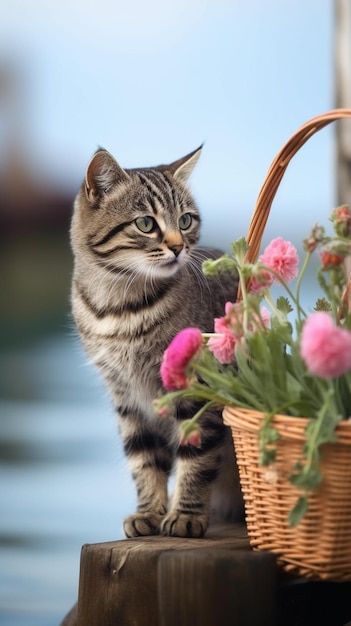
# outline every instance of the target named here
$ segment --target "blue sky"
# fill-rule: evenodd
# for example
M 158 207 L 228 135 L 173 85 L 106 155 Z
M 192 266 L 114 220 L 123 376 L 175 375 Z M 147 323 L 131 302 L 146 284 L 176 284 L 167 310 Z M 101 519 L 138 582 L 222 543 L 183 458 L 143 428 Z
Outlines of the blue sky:
M 203 154 L 192 179 L 192 187 L 204 217 L 203 238 L 226 247 L 230 241 L 246 232 L 258 192 L 274 155 L 297 127 L 309 118 L 334 106 L 333 83 L 333 0 L 319 0 L 180 0 L 176 2 L 131 0 L 126 4 L 116 0 L 63 0 L 56 2 L 41 0 L 2 0 L 0 12 L 0 60 L 14 60 L 23 69 L 26 80 L 22 98 L 26 152 L 35 173 L 71 190 L 77 187 L 92 153 L 100 145 L 111 151 L 123 166 L 151 165 L 174 160 L 205 142 Z M 334 202 L 334 168 L 333 127 L 316 135 L 295 158 L 288 170 L 274 205 L 267 229 L 267 236 L 305 234 L 316 219 L 325 220 Z

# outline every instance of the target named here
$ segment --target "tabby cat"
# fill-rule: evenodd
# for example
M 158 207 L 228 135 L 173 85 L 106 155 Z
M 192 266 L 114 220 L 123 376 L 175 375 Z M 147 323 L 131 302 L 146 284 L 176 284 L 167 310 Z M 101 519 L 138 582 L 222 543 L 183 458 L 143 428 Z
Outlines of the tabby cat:
M 157 534 L 185 537 L 201 537 L 207 529 L 211 510 L 211 491 L 213 507 L 223 509 L 223 517 L 230 518 L 241 508 L 241 499 L 235 478 L 233 448 L 227 427 L 223 426 L 220 413 L 212 410 L 201 418 L 202 435 L 200 448 L 179 444 L 179 422 L 191 416 L 198 408 L 193 402 L 179 402 L 171 418 L 162 418 L 154 414 L 153 400 L 163 393 L 159 370 L 164 351 L 178 330 L 188 326 L 196 326 L 207 332 L 213 330 L 213 317 L 223 315 L 225 301 L 235 301 L 236 287 L 233 277 L 205 278 L 201 269 L 202 261 L 208 257 L 216 258 L 220 253 L 210 249 L 195 247 L 199 237 L 200 214 L 188 187 L 187 181 L 200 155 L 201 148 L 167 166 L 123 170 L 108 151 L 98 150 L 88 165 L 85 179 L 75 201 L 71 230 L 71 243 L 75 259 L 72 289 L 72 311 L 84 347 L 90 359 L 101 371 L 111 394 L 119 420 L 120 433 L 136 486 L 138 502 L 137 511 L 124 520 L 124 531 L 127 537 Z M 167 492 L 168 478 L 174 466 L 176 471 L 174 493 L 169 503 Z M 212 488 L 222 482 L 224 508 L 218 502 L 220 491 Z

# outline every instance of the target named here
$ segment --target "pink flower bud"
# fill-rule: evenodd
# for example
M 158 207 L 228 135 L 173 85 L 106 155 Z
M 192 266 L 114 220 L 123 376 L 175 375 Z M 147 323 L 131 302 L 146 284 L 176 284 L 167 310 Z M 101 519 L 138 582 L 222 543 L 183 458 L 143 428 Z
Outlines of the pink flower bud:
M 183 435 L 180 440 L 180 445 L 194 446 L 195 447 L 200 448 L 201 446 L 201 434 L 200 430 L 196 429 L 191 432 L 191 433 L 187 435 Z
M 345 256 L 326 250 L 322 250 L 320 254 L 322 265 L 324 269 L 326 269 L 334 267 L 339 265 L 344 261 L 345 257 Z
M 164 405 L 160 399 L 155 399 L 152 404 L 153 404 L 154 409 L 157 416 L 162 417 L 162 418 L 169 417 L 170 413 L 169 407 L 168 405 Z
M 348 237 L 351 233 L 351 213 L 347 205 L 343 205 L 333 210 L 331 217 L 331 221 L 334 223 L 334 227 L 336 234 L 342 237 Z
M 325 229 L 317 224 L 315 224 L 312 229 L 308 238 L 304 239 L 303 243 L 305 251 L 312 253 L 318 246 L 323 240 L 325 236 Z
M 272 285 L 273 281 L 273 275 L 265 269 L 261 269 L 255 273 L 252 278 L 250 282 L 250 290 L 254 292 L 260 291 L 263 289 L 268 288 Z

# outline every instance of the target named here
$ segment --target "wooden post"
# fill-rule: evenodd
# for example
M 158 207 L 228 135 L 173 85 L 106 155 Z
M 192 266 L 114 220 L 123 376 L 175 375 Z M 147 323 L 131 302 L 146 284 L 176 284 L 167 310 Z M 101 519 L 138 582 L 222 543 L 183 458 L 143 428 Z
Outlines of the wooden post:
M 263 552 L 251 552 L 239 550 L 206 549 L 179 551 L 175 553 L 166 552 L 161 555 L 159 560 L 158 577 L 160 626 L 271 626 L 275 625 L 276 597 L 276 568 L 274 555 Z
M 351 5 L 350 0 L 335 0 L 335 104 L 337 108 L 351 108 Z M 336 158 L 337 174 L 336 178 L 337 186 L 336 192 L 338 204 L 347 204 L 351 207 L 351 119 L 340 119 L 336 125 Z
M 84 546 L 82 550 L 78 605 L 77 626 L 173 626 L 186 626 L 200 623 L 204 626 L 273 626 L 272 609 L 275 605 L 275 557 L 267 553 L 251 553 L 245 527 L 239 524 L 212 528 L 204 539 L 189 539 L 158 537 L 148 537 Z M 178 610 L 176 622 L 174 621 L 173 608 Z M 178 608 L 183 606 L 181 616 Z M 217 620 L 220 613 L 222 622 Z M 207 621 L 203 621 L 205 613 Z M 260 612 L 260 620 L 256 619 Z
M 335 0 L 335 23 L 334 52 L 335 74 L 335 107 L 340 108 L 351 108 L 351 5 L 350 0 Z M 337 205 L 346 204 L 351 208 L 351 119 L 341 119 L 336 125 L 336 197 Z M 345 268 L 349 281 L 346 298 L 349 310 L 351 310 L 351 256 L 345 260 Z

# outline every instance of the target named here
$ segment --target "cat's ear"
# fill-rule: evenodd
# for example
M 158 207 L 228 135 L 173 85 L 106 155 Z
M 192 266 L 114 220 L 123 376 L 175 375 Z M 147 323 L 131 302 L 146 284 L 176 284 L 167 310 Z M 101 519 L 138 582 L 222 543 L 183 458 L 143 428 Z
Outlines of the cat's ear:
M 119 165 L 112 155 L 107 150 L 98 150 L 93 157 L 90 162 L 87 169 L 85 181 L 86 192 L 89 200 L 94 202 L 115 187 L 120 184 L 129 180 L 129 175 Z
M 203 143 L 199 148 L 182 158 L 176 161 L 169 165 L 167 169 L 171 172 L 175 179 L 185 183 L 187 182 L 200 157 L 203 145 Z

